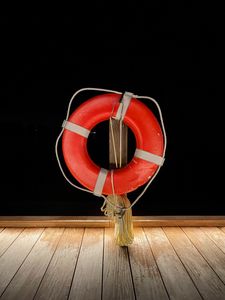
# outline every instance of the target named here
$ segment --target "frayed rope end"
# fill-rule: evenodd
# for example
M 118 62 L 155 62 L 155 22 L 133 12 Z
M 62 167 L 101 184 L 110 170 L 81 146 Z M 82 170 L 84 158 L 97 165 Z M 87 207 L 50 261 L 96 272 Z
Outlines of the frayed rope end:
M 122 246 L 127 246 L 133 243 L 134 236 L 133 231 L 132 213 L 132 209 L 131 208 L 127 209 L 124 209 L 130 207 L 130 202 L 126 195 L 108 195 L 107 198 L 108 202 L 106 200 L 101 208 L 101 212 L 102 210 L 106 216 L 111 217 L 114 222 L 115 226 L 114 234 L 115 240 L 117 245 Z

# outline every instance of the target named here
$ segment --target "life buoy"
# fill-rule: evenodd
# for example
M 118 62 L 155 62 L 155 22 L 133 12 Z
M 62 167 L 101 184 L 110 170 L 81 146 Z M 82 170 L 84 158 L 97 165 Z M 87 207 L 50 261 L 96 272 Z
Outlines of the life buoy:
M 78 107 L 70 116 L 68 120 L 63 124 L 64 130 L 62 138 L 62 151 L 65 162 L 70 172 L 77 181 L 93 192 L 100 177 L 104 177 L 104 181 L 102 187 L 102 194 L 108 195 L 113 194 L 111 180 L 109 171 L 102 169 L 93 162 L 90 157 L 87 150 L 87 138 L 90 131 L 99 123 L 110 119 L 110 117 L 116 117 L 120 108 L 121 95 L 112 93 L 106 93 L 91 98 Z M 160 125 L 151 110 L 136 98 L 132 97 L 123 119 L 124 123 L 131 129 L 135 136 L 137 149 L 133 158 L 125 167 L 114 170 L 114 188 L 116 194 L 124 194 L 133 191 L 148 181 L 154 174 L 163 160 L 164 140 Z

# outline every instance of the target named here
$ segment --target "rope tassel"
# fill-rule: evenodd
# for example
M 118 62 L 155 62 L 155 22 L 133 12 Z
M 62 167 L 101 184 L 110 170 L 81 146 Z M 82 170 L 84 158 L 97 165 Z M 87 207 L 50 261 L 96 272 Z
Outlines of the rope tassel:
M 131 208 L 127 209 L 125 209 L 131 206 L 130 202 L 126 195 L 118 195 L 114 194 L 116 195 L 111 195 L 107 196 L 108 201 L 107 202 L 106 200 L 101 209 L 104 213 L 106 216 L 111 217 L 115 225 L 114 234 L 115 240 L 117 245 L 122 246 L 127 246 L 131 244 L 132 244 L 134 237 L 133 231 L 132 214 L 132 210 Z

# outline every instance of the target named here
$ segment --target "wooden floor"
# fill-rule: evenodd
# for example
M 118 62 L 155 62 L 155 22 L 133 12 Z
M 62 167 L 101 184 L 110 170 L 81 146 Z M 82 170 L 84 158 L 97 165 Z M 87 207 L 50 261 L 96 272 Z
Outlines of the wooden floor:
M 167 299 L 189 300 L 200 299 L 225 299 L 225 227 L 135 227 L 135 242 L 130 246 L 120 248 L 114 244 L 113 235 L 113 228 L 0 228 L 0 299 L 29 299 L 80 299 L 84 300 L 105 299 L 113 300 L 148 299 L 160 300 Z

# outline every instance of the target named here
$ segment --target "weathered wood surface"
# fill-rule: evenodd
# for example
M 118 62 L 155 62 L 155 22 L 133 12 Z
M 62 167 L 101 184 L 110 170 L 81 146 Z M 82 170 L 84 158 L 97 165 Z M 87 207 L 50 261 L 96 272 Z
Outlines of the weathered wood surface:
M 207 227 L 196 228 L 192 227 L 148 227 L 142 228 L 138 226 L 135 230 L 135 241 L 130 247 L 119 247 L 114 244 L 113 228 L 34 228 L 2 230 L 0 234 L 0 239 L 2 247 L 2 254 L 0 258 L 0 299 L 60 299 L 157 299 L 213 299 L 225 299 L 224 271 L 225 267 L 225 228 Z

